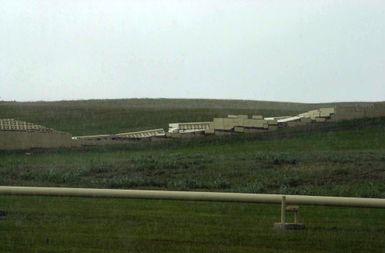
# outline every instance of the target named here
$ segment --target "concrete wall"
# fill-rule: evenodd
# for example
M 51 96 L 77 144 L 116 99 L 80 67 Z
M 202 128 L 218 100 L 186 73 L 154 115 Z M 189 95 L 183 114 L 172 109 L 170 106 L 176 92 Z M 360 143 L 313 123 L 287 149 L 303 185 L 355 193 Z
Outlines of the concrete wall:
M 220 130 L 231 131 L 236 127 L 255 128 L 268 129 L 269 127 L 269 122 L 263 119 L 248 119 L 237 117 L 239 118 L 214 118 L 213 123 L 214 129 L 216 130 Z M 273 124 L 273 121 L 271 121 L 271 124 Z
M 33 148 L 52 148 L 73 147 L 80 146 L 80 143 L 72 140 L 70 134 L 61 132 L 53 132 L 15 131 L 0 131 L 0 150 L 25 150 Z
M 363 118 L 385 117 L 385 103 L 377 103 L 368 105 L 346 106 L 337 106 L 336 109 L 336 113 L 334 119 L 335 121 L 348 120 Z

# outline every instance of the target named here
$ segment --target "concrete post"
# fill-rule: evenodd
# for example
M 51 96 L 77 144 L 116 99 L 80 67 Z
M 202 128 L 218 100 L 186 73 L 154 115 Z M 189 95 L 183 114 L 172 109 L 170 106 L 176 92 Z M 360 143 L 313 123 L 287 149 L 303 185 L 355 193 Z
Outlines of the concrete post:
M 286 223 L 286 196 L 282 196 L 281 209 L 281 223 L 284 224 Z

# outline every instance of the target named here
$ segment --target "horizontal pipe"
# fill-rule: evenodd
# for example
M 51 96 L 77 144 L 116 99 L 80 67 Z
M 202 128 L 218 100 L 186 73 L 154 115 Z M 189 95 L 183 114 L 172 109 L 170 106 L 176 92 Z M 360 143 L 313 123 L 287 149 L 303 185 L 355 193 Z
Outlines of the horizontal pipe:
M 120 198 L 145 199 L 181 200 L 190 201 L 205 201 L 228 202 L 261 203 L 266 203 L 279 204 L 282 200 L 282 196 L 286 196 L 286 204 L 334 206 L 352 207 L 375 208 L 385 208 L 385 199 L 371 198 L 332 197 L 320 196 L 292 195 L 270 194 L 229 193 L 221 192 L 198 192 L 176 191 L 135 190 L 104 189 L 82 188 L 41 187 L 0 186 L 0 195 L 29 195 L 52 196 L 87 197 Z

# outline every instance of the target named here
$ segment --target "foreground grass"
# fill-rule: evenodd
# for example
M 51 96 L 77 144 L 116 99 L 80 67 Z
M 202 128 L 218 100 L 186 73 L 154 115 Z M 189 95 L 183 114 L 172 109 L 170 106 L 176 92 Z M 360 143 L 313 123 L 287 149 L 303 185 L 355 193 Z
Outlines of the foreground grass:
M 98 199 L 40 197 L 0 196 L 0 207 L 9 214 L 0 220 L 0 252 L 385 252 L 385 228 L 385 211 L 378 209 L 359 209 L 301 206 L 302 217 L 307 227 L 304 231 L 274 231 L 271 226 L 279 219 L 279 206 L 275 205 L 193 202 L 154 201 L 150 200 Z

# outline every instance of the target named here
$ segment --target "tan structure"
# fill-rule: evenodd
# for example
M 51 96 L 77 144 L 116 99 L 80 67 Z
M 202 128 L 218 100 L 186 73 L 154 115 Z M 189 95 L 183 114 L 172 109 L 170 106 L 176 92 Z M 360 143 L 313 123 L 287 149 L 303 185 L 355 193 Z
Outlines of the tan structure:
M 250 119 L 245 115 L 230 115 L 226 118 L 214 118 L 213 125 L 213 131 L 218 134 L 223 134 L 224 132 L 251 133 L 265 132 L 266 130 L 273 131 L 279 127 L 283 128 L 287 127 L 291 128 L 292 127 L 304 126 L 313 123 L 322 123 L 330 121 L 337 121 L 364 118 L 385 117 L 385 103 L 376 103 L 372 104 L 365 104 L 353 106 L 341 106 L 316 109 L 294 116 L 290 116 L 270 117 L 264 118 L 257 114 Z
M 165 136 L 165 132 L 164 129 L 154 129 L 150 130 L 140 131 L 135 132 L 121 133 L 116 134 L 116 136 L 120 137 L 129 138 L 142 138 L 159 137 L 163 137 Z
M 154 129 L 142 131 L 132 132 L 113 134 L 92 135 L 86 136 L 76 136 L 71 138 L 78 142 L 82 145 L 88 146 L 89 145 L 96 145 L 117 144 L 121 144 L 125 143 L 134 142 L 137 140 L 141 140 L 154 138 L 159 137 L 165 137 L 165 131 L 162 129 Z
M 21 121 L 13 119 L 0 119 L 0 130 L 5 131 L 30 131 L 49 132 L 53 132 L 54 130 L 43 126 L 23 121 Z
M 264 118 L 267 119 L 276 119 L 280 127 L 289 127 L 289 128 L 308 125 L 309 124 L 313 122 L 325 122 L 334 119 L 335 111 L 335 107 L 330 107 L 332 108 L 321 108 L 316 110 L 312 110 L 295 116 L 289 116 L 270 118 Z
M 385 103 L 375 103 L 371 104 L 358 104 L 353 106 L 347 105 L 338 105 L 335 107 L 326 108 L 322 108 L 314 110 L 298 115 L 305 118 L 309 118 L 313 121 L 318 122 L 325 122 L 330 120 L 334 121 L 349 120 L 365 118 L 385 117 Z
M 273 131 L 279 128 L 304 126 L 313 123 L 322 123 L 330 121 L 336 121 L 357 119 L 364 118 L 385 117 L 385 103 L 366 103 L 352 106 L 346 105 L 339 105 L 335 107 L 323 108 L 313 110 L 294 116 L 269 117 L 265 118 L 261 115 L 254 115 L 250 118 L 246 115 L 230 115 L 226 118 L 214 118 L 212 122 L 196 122 L 170 123 L 167 135 L 163 129 L 154 129 L 150 130 L 124 133 L 81 136 L 71 138 L 70 134 L 54 130 L 40 125 L 12 119 L 0 119 L 0 150 L 15 149 L 48 148 L 71 147 L 83 145 L 94 145 L 115 144 L 133 142 L 140 140 L 156 140 L 163 141 L 163 137 L 188 138 L 208 134 L 229 135 L 235 133 L 263 133 L 269 131 Z
M 336 111 L 334 121 L 348 120 L 364 118 L 368 118 L 385 117 L 385 103 L 374 103 L 376 104 L 371 104 L 367 105 L 367 104 L 362 105 L 348 106 L 340 105 L 335 108 Z
M 331 108 L 322 108 L 315 110 L 313 110 L 297 115 L 302 118 L 307 118 L 313 120 L 311 121 L 320 122 L 324 122 L 333 118 L 336 112 L 335 108 L 333 107 L 329 107 Z
M 154 129 L 150 130 L 140 131 L 134 132 L 130 132 L 114 134 L 91 135 L 85 136 L 77 136 L 73 137 L 73 139 L 80 140 L 106 140 L 122 138 L 131 139 L 149 138 L 152 137 L 161 137 L 165 136 L 165 133 L 163 129 Z
M 214 122 L 210 122 L 209 124 L 209 128 L 205 130 L 205 134 L 214 134 L 215 133 L 214 126 Z
M 276 119 L 271 118 L 267 120 L 262 117 L 264 116 L 254 115 L 250 120 L 247 115 L 230 115 L 226 118 L 214 118 L 213 123 L 213 128 L 215 133 L 226 132 L 250 133 L 263 132 L 276 130 L 278 123 Z
M 273 120 L 277 121 L 283 119 L 289 118 L 293 116 L 278 116 L 276 117 L 266 117 L 263 119 L 270 121 L 268 120 Z
M 248 115 L 228 115 L 228 118 L 241 119 L 248 119 Z
M 298 122 L 304 117 L 302 116 L 292 116 L 294 117 L 290 117 L 282 119 L 277 120 L 278 123 L 283 123 L 294 122 Z
M 71 139 L 71 134 L 54 130 L 40 125 L 12 119 L 0 119 L 0 150 L 24 150 L 34 148 L 53 148 L 72 147 L 80 145 Z
M 79 136 L 75 136 L 71 138 L 74 140 L 93 140 L 91 139 L 96 140 L 109 139 L 114 136 L 112 135 L 106 134 L 103 134 L 99 135 L 95 135 Z
M 183 123 L 170 123 L 168 132 L 171 133 L 178 133 L 182 134 L 186 133 L 203 132 L 204 132 L 210 129 L 210 126 L 212 126 L 212 122 L 185 122 Z

